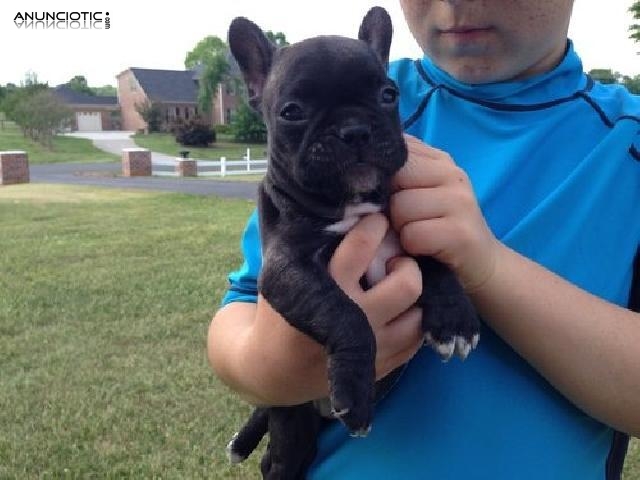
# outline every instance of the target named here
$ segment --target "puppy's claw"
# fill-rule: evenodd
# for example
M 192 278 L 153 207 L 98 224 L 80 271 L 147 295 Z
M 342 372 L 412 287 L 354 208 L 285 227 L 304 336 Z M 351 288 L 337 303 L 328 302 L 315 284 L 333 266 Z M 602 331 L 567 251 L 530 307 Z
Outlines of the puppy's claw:
M 471 344 L 472 350 L 475 350 L 479 342 L 480 336 L 480 335 L 476 333 L 473 337 L 472 339 L 472 343 Z
M 337 410 L 333 408 L 331 410 L 331 414 L 334 418 L 338 418 L 338 419 L 349 413 L 350 409 L 349 408 L 345 408 L 338 410 Z
M 363 438 L 367 436 L 370 433 L 371 429 L 371 425 L 369 425 L 365 428 L 363 428 L 349 433 L 352 438 Z
M 435 346 L 436 350 L 441 358 L 442 361 L 445 362 L 449 361 L 453 354 L 455 350 L 455 346 L 456 342 L 454 337 L 449 341 L 445 343 L 437 343 Z
M 456 344 L 455 351 L 456 349 L 456 354 L 461 360 L 465 360 L 469 354 L 472 348 L 472 344 L 467 342 L 465 338 L 461 336 L 456 336 Z
M 433 347 L 435 346 L 435 343 L 432 336 L 430 332 L 426 332 L 424 335 L 424 340 L 423 338 L 424 346 Z

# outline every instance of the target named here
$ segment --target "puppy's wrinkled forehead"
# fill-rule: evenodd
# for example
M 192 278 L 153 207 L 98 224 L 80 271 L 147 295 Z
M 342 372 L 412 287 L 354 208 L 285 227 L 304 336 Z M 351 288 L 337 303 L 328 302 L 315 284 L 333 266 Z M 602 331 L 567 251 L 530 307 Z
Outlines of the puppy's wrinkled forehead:
M 335 36 L 324 36 L 306 40 L 280 50 L 277 54 L 265 88 L 265 99 L 271 103 L 283 97 L 288 97 L 310 101 L 323 102 L 330 98 L 334 100 L 356 98 L 367 94 L 369 90 L 378 89 L 386 80 L 386 73 L 378 57 L 367 44 L 359 40 Z

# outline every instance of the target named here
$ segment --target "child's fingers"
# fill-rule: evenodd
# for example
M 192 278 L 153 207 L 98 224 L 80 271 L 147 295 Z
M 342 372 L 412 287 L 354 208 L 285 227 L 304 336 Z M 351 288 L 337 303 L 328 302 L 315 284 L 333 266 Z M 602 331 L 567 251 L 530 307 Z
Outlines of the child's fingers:
M 372 214 L 361 219 L 345 237 L 337 248 L 329 264 L 329 273 L 344 291 L 348 292 L 354 288 L 358 288 L 360 279 L 364 274 L 373 259 L 378 248 L 388 229 L 389 223 L 387 218 L 381 214 Z

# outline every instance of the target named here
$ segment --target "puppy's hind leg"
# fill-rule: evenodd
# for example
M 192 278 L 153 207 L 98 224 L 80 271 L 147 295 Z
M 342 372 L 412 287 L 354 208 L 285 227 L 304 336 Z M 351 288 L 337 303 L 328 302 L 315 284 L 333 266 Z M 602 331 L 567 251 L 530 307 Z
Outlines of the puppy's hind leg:
M 270 441 L 261 465 L 262 476 L 266 480 L 301 480 L 306 478 L 306 472 L 314 460 L 317 450 L 317 438 L 323 420 L 310 402 L 305 404 L 289 407 L 270 407 L 269 426 Z
M 268 423 L 269 409 L 259 407 L 254 409 L 250 417 L 241 429 L 234 436 L 227 446 L 227 456 L 230 462 L 234 464 L 243 462 L 255 449 L 267 431 L 268 427 Z

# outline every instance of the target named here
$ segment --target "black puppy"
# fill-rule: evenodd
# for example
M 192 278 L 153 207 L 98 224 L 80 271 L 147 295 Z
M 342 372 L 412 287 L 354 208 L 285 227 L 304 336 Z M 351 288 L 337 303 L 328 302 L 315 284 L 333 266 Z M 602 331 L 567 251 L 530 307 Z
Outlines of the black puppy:
M 231 461 L 243 461 L 268 430 L 271 439 L 260 468 L 266 479 L 302 479 L 316 452 L 316 437 L 323 421 L 321 414 L 340 419 L 354 436 L 366 435 L 370 427 L 375 396 L 375 337 L 363 311 L 338 286 L 328 273 L 327 265 L 338 243 L 362 215 L 387 210 L 392 177 L 406 162 L 407 152 L 398 113 L 398 88 L 385 74 L 392 35 L 391 20 L 385 10 L 376 6 L 364 17 L 357 40 L 335 36 L 316 37 L 278 50 L 255 24 L 244 18 L 235 18 L 229 29 L 229 45 L 246 81 L 251 105 L 262 113 L 268 132 L 268 171 L 259 189 L 259 210 L 263 263 L 258 288 L 264 297 L 289 323 L 324 346 L 328 356 L 329 402 L 315 402 L 293 407 L 259 407 L 228 446 Z M 418 258 L 425 282 L 419 303 L 423 308 L 424 335 L 445 360 L 455 352 L 464 358 L 478 342 L 479 323 L 472 306 L 452 272 L 433 259 Z M 383 272 L 386 257 L 375 262 L 378 278 Z

